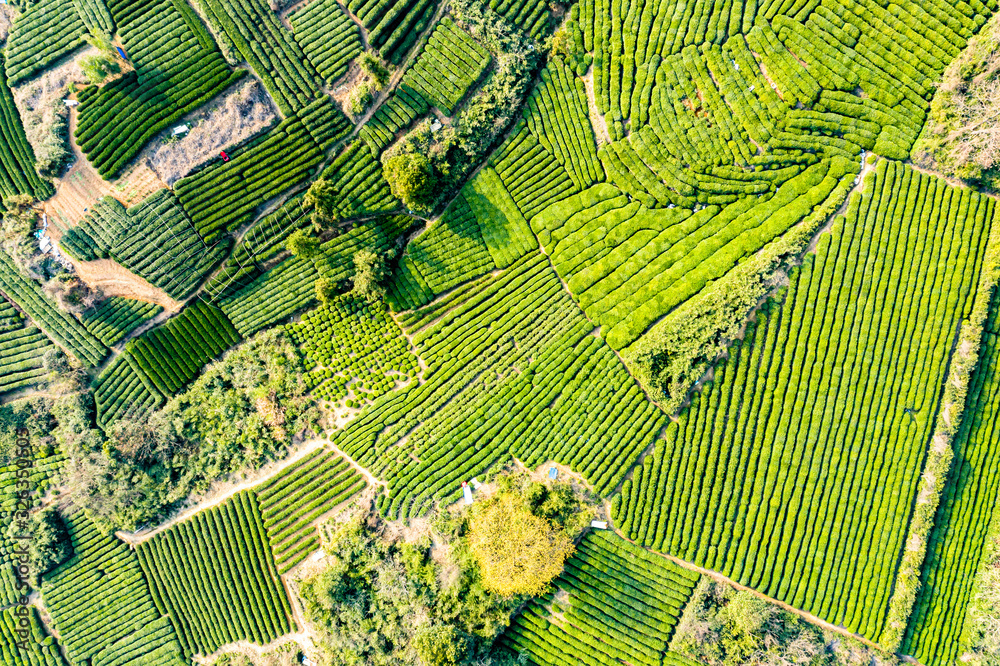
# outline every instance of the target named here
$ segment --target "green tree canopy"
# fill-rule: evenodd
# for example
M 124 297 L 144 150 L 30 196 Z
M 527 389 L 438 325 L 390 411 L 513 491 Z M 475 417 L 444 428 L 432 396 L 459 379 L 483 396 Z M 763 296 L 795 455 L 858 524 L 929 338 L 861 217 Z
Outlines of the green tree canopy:
M 403 153 L 387 158 L 383 165 L 384 174 L 394 196 L 400 199 L 408 208 L 425 210 L 432 202 L 435 180 L 432 165 L 426 156 L 419 153 Z

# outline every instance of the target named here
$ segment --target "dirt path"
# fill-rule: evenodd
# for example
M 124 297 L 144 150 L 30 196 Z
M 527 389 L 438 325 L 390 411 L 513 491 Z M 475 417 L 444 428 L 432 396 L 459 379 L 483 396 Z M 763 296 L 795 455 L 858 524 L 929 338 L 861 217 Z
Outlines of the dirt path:
M 114 183 L 104 180 L 89 163 L 74 139 L 77 120 L 77 108 L 71 108 L 69 118 L 69 142 L 75 158 L 74 164 L 62 178 L 55 180 L 56 194 L 41 205 L 49 224 L 47 233 L 56 244 L 67 229 L 77 225 L 102 196 L 111 196 L 126 206 L 138 203 L 154 192 L 167 187 L 142 159 Z M 182 305 L 163 291 L 112 260 L 106 259 L 80 263 L 67 255 L 81 279 L 93 289 L 98 289 L 108 296 L 117 296 L 155 303 L 172 312 L 178 311 Z
M 174 525 L 185 520 L 202 511 L 217 506 L 243 490 L 247 490 L 279 474 L 311 453 L 324 447 L 327 443 L 326 438 L 316 438 L 302 443 L 297 450 L 286 457 L 263 466 L 248 478 L 237 483 L 228 481 L 213 484 L 213 488 L 195 503 L 185 507 L 165 521 L 150 529 L 144 529 L 130 533 L 122 531 L 116 532 L 116 536 L 124 542 L 134 545 L 139 544 Z
M 255 663 L 259 663 L 260 658 L 265 654 L 274 650 L 285 643 L 294 642 L 305 647 L 306 642 L 312 646 L 312 640 L 307 632 L 301 631 L 296 633 L 283 634 L 270 643 L 262 646 L 243 640 L 227 644 L 221 647 L 216 651 L 208 655 L 193 657 L 193 662 L 197 664 L 214 664 L 221 655 L 231 653 L 242 654 L 248 657 Z
M 585 87 L 590 121 L 596 137 L 598 146 L 609 144 L 611 141 L 607 126 L 605 119 L 600 113 L 596 104 L 593 77 L 593 69 L 591 69 L 586 75 L 582 77 Z
M 903 162 L 914 170 L 920 173 L 940 178 L 952 187 L 964 189 L 971 189 L 980 195 L 989 197 L 1000 201 L 1000 196 L 989 191 L 972 187 L 965 183 L 959 179 L 945 175 L 935 170 L 920 166 L 909 160 Z

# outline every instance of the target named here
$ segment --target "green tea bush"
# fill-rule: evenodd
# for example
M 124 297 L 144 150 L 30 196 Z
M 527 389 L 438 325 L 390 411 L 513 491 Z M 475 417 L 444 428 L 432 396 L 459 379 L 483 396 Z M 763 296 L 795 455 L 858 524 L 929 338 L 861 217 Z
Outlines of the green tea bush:
M 243 491 L 220 505 L 204 511 L 143 543 L 135 550 L 143 571 L 150 581 L 150 589 L 158 610 L 174 619 L 185 657 L 189 659 L 194 653 L 209 654 L 224 644 L 243 639 L 264 646 L 291 630 L 291 609 L 268 546 L 256 496 L 250 491 Z
M 154 193 L 141 202 L 127 209 L 114 198 L 107 195 L 97 200 L 81 223 L 68 229 L 59 244 L 77 260 L 86 261 L 102 258 L 111 258 L 164 291 L 173 298 L 183 300 L 193 293 L 206 274 L 226 255 L 230 248 L 228 239 L 208 247 L 196 231 L 177 198 L 168 188 Z
M 86 313 L 83 318 L 84 326 L 110 348 L 119 342 L 134 329 L 157 315 L 162 311 L 162 307 L 156 304 L 119 297 L 113 297 L 104 301 L 93 310 Z
M 890 596 L 928 442 L 933 431 L 936 402 L 957 325 L 972 310 L 971 288 L 978 280 L 993 201 L 898 164 L 881 160 L 817 248 L 791 276 L 784 304 L 767 306 L 691 403 L 678 422 L 670 426 L 615 511 L 615 518 L 638 543 L 691 561 L 872 640 L 885 640 Z M 894 369 L 875 383 L 872 377 L 886 367 Z M 701 471 L 693 477 L 679 471 L 697 465 Z M 735 421 L 721 428 L 724 414 L 735 415 Z M 742 469 L 756 470 L 745 478 L 737 474 Z
M 286 325 L 285 331 L 298 345 L 310 370 L 306 375 L 306 384 L 318 398 L 341 406 L 350 397 L 357 403 L 366 404 L 395 389 L 399 383 L 405 384 L 419 366 L 398 327 L 379 305 L 373 305 L 349 295 L 337 297 L 327 304 L 304 314 L 300 322 Z
M 349 0 L 346 5 L 353 15 L 359 19 L 368 32 L 368 41 L 372 48 L 377 50 L 383 60 L 398 65 L 427 27 L 435 12 L 436 6 L 432 0 L 406 0 L 402 2 L 391 2 L 387 0 Z
M 124 47 L 135 69 L 101 87 L 91 86 L 79 91 L 78 98 L 80 104 L 75 138 L 88 159 L 105 179 L 117 177 L 154 137 L 193 110 L 205 104 L 230 86 L 244 72 L 229 69 L 204 25 L 189 5 L 168 0 L 110 0 L 109 7 Z
M 47 297 L 37 283 L 24 276 L 6 253 L 0 252 L 0 289 L 45 332 L 47 336 L 83 363 L 92 367 L 97 366 L 109 351 L 98 339 L 88 332 L 80 322 L 71 315 L 58 308 L 56 304 Z
M 102 532 L 86 519 L 82 511 L 78 511 L 67 518 L 73 554 L 69 560 L 46 577 L 41 589 L 41 593 L 64 648 L 73 664 L 87 659 L 101 664 L 101 655 L 123 642 L 129 642 L 134 634 L 142 634 L 164 615 L 155 605 L 143 573 L 133 551 L 113 536 Z M 167 624 L 167 635 L 173 634 L 173 628 Z
M 46 199 L 55 193 L 51 183 L 40 178 L 34 167 L 35 157 L 26 137 L 20 115 L 9 87 L 7 78 L 3 71 L 4 59 L 0 54 L 0 199 L 6 200 L 17 195 L 28 195 L 41 200 Z
M 305 56 L 302 49 L 264 0 L 206 0 L 205 6 L 261 80 L 277 104 L 282 113 L 286 117 L 299 112 L 321 95 L 321 79 L 313 65 Z
M 43 358 L 49 350 L 54 350 L 53 346 L 41 331 L 33 327 L 26 327 L 0 333 L 0 393 L 11 392 L 38 383 L 44 382 L 49 373 L 44 366 Z
M 6 76 L 11 85 L 16 85 L 44 71 L 71 52 L 85 44 L 84 37 L 88 30 L 75 2 L 62 2 L 50 0 L 41 0 L 31 4 L 15 21 L 6 45 Z
M 446 16 L 438 23 L 415 63 L 407 70 L 402 82 L 420 94 L 430 105 L 438 108 L 447 115 L 451 116 L 466 93 L 481 76 L 490 62 L 490 53 Z
M 302 561 L 319 547 L 320 542 L 315 522 L 366 487 L 365 480 L 345 459 L 326 449 L 319 449 L 255 488 L 270 546 L 274 554 L 279 574 L 283 574 Z
M 586 535 L 560 575 L 552 584 L 553 590 L 529 603 L 502 637 L 502 644 L 514 652 L 528 657 L 535 663 L 557 666 L 580 663 L 597 664 L 618 660 L 634 664 L 669 664 L 668 646 L 674 630 L 700 576 L 658 556 L 652 555 L 611 533 L 596 530 Z
M 0 611 L 0 657 L 8 664 L 29 664 L 41 666 L 65 666 L 66 662 L 54 637 L 49 635 L 39 617 L 37 609 L 33 607 L 24 607 L 25 617 L 19 614 L 21 606 Z M 26 630 L 23 622 L 27 622 L 27 635 L 19 632 Z
M 295 39 L 308 59 L 329 85 L 345 74 L 349 63 L 363 51 L 361 36 L 357 27 L 336 0 L 322 0 L 310 4 L 289 16 Z
M 644 398 L 614 354 L 601 340 L 590 335 L 592 327 L 566 293 L 543 257 L 527 256 L 497 275 L 455 289 L 443 298 L 399 319 L 425 365 L 422 383 L 381 397 L 334 437 L 334 444 L 388 484 L 387 493 L 380 497 L 380 509 L 385 515 L 407 517 L 424 514 L 437 502 L 448 503 L 461 497 L 460 483 L 515 457 L 532 469 L 552 459 L 574 469 L 601 494 L 609 493 L 624 477 L 631 457 L 650 443 L 663 418 Z

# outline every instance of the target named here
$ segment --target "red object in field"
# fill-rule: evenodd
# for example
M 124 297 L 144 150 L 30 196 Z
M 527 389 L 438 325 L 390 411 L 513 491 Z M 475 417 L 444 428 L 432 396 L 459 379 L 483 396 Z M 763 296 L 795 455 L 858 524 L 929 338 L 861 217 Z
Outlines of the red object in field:
M 230 159 L 228 155 L 225 151 L 221 151 L 220 154 L 224 162 L 228 162 Z

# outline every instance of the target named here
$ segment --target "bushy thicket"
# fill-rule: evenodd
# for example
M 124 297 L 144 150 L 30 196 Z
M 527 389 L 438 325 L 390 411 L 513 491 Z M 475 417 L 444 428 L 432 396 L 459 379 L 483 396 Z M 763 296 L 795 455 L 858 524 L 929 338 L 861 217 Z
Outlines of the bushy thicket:
M 495 650 L 493 643 L 509 622 L 510 613 L 527 598 L 521 594 L 505 598 L 492 590 L 474 555 L 475 515 L 465 505 L 433 514 L 429 530 L 403 539 L 396 529 L 362 506 L 343 521 L 322 526 L 324 566 L 303 581 L 300 589 L 308 619 L 317 631 L 325 664 L 367 664 L 440 666 L 513 664 L 508 652 Z M 510 468 L 484 478 L 496 499 L 550 525 L 569 541 L 594 514 L 593 500 L 587 493 L 565 481 L 533 482 L 523 473 Z M 509 533 L 520 542 L 535 533 L 518 533 L 513 526 Z
M 1000 63 L 1000 16 L 994 16 L 981 32 L 970 40 L 968 46 L 947 68 L 931 102 L 928 120 L 919 138 L 912 148 L 911 157 L 918 164 L 966 181 L 975 186 L 996 190 L 1000 176 L 1000 124 L 993 116 L 1000 99 L 1000 77 L 997 73 Z
M 282 456 L 294 439 L 315 429 L 318 415 L 307 396 L 299 354 L 280 330 L 273 330 L 247 341 L 204 369 L 202 375 L 182 393 L 173 398 L 159 411 L 135 415 L 111 428 L 107 436 L 91 426 L 91 406 L 81 399 L 64 412 L 71 416 L 60 440 L 66 441 L 70 472 L 76 481 L 72 490 L 75 501 L 104 524 L 133 529 L 163 516 L 189 495 L 203 490 L 213 481 L 248 467 L 257 467 Z
M 670 645 L 671 649 L 709 666 L 880 666 L 900 663 L 897 659 L 844 636 L 827 632 L 747 590 L 738 590 L 706 577 L 699 582 L 682 616 Z

